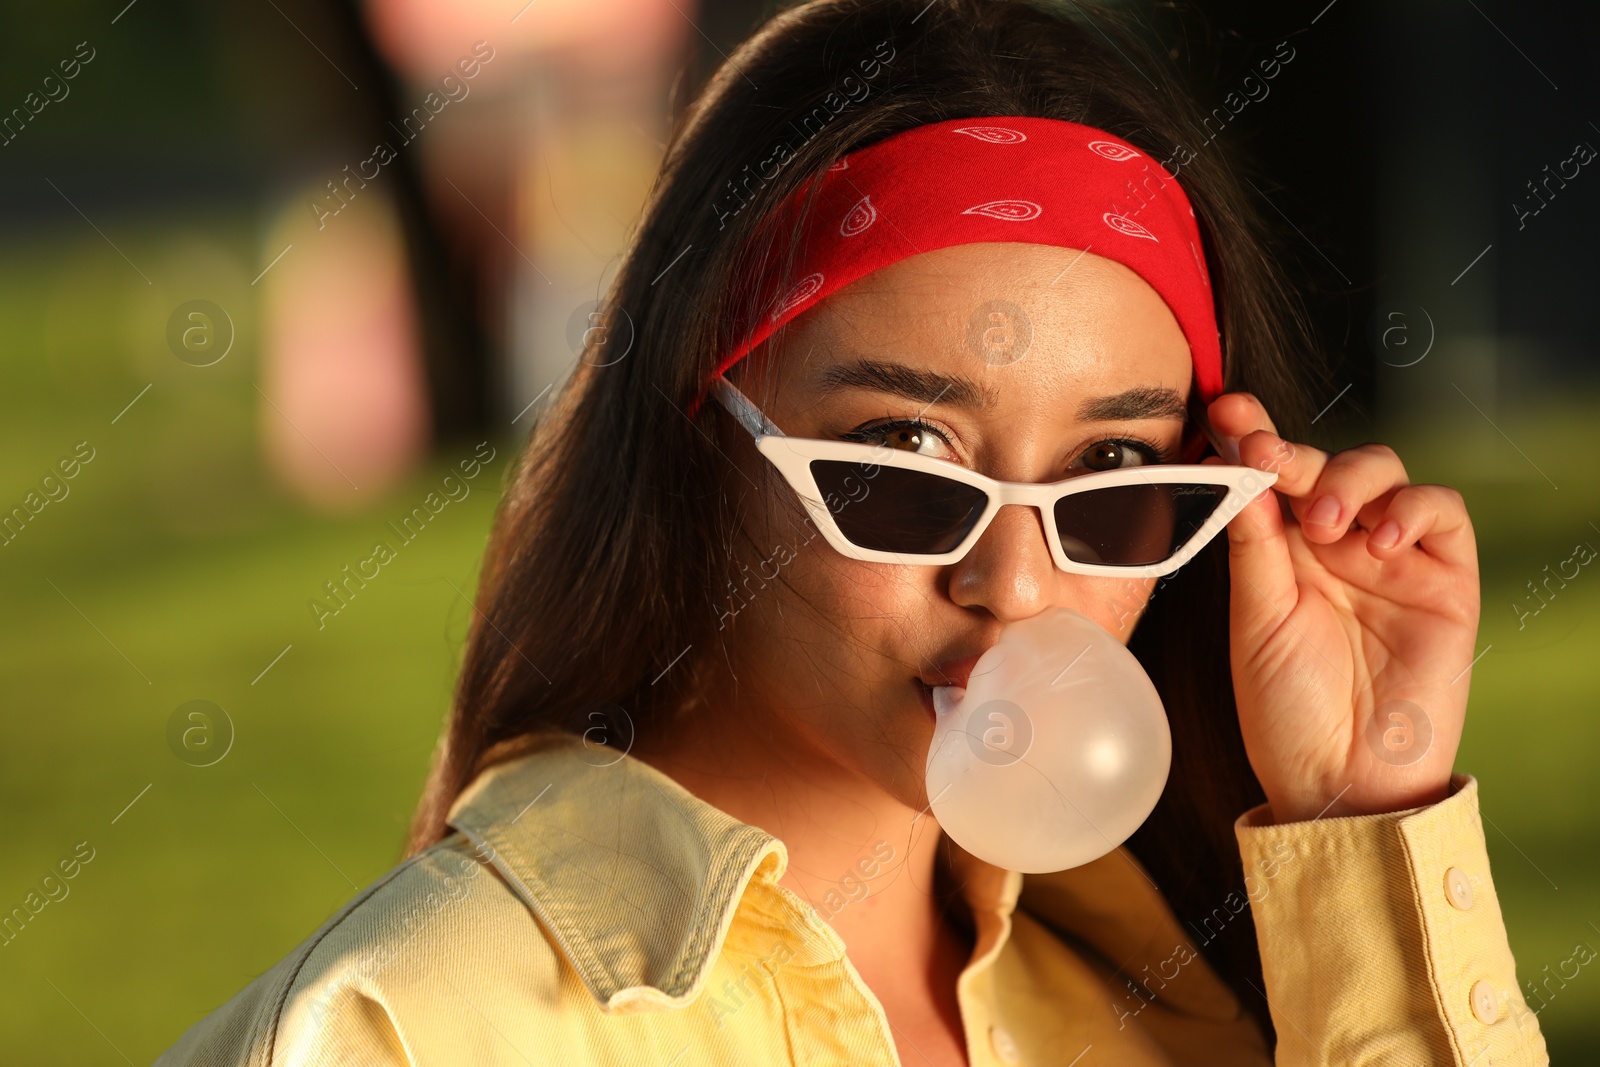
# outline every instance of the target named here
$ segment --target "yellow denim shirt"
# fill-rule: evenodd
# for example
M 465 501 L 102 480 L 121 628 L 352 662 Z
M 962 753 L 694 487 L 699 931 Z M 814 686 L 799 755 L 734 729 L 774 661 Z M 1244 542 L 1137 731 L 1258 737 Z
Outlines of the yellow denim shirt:
M 284 959 L 190 1029 L 157 1065 L 539 1065 L 624 1067 L 769 1064 L 886 1067 L 900 1063 L 886 1015 L 818 909 L 778 883 L 789 861 L 783 842 L 699 799 L 648 764 L 567 738 L 482 773 L 451 809 L 452 835 L 383 875 Z M 973 1067 L 1008 1065 L 1273 1065 L 1536 1067 L 1549 1064 L 1543 1037 L 1519 990 L 1488 863 L 1473 777 L 1457 774 L 1448 800 L 1406 812 L 1265 826 L 1266 806 L 1242 814 L 1234 826 L 1245 873 L 1244 892 L 1219 902 L 1201 930 L 1182 927 L 1135 858 L 1123 848 L 1069 872 L 1026 876 L 991 866 L 952 845 L 950 862 L 975 917 L 976 946 L 957 983 L 968 1058 Z M 1198 949 L 1248 908 L 1252 911 L 1278 1043 L 1275 1051 Z

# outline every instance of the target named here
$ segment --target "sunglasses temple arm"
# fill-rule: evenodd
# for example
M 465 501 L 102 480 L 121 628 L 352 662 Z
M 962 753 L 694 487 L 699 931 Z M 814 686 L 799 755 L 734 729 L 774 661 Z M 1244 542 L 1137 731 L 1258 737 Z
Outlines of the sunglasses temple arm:
M 785 436 L 736 386 L 719 376 L 711 385 L 719 400 L 754 438 L 765 436 Z

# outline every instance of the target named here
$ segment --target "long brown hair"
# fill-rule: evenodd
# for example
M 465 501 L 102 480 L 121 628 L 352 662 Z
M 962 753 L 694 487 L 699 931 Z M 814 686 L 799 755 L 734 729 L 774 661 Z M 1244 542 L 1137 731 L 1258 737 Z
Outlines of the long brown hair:
M 722 613 L 738 569 L 743 485 L 729 474 L 741 431 L 716 404 L 685 414 L 720 353 L 752 316 L 748 258 L 783 246 L 763 221 L 801 182 L 851 151 L 918 124 L 955 118 L 1019 115 L 1060 118 L 1104 129 L 1133 143 L 1178 173 L 1203 233 L 1224 349 L 1226 387 L 1260 396 L 1285 436 L 1304 440 L 1314 346 L 1304 310 L 1275 266 L 1274 247 L 1238 176 L 1239 164 L 1216 142 L 1175 157 L 1204 120 L 1163 55 L 1113 11 L 1048 0 L 810 0 L 774 16 L 729 57 L 676 122 L 664 161 L 602 312 L 605 329 L 539 418 L 509 480 L 486 553 L 454 708 L 410 833 L 411 852 L 440 840 L 450 804 L 483 768 L 520 753 L 552 731 L 579 732 L 602 720 L 618 742 L 671 727 L 725 657 Z M 1159 807 L 1129 843 L 1182 919 L 1196 932 L 1245 885 L 1231 823 L 1263 797 L 1243 750 L 1229 669 L 1226 539 L 1222 537 L 1160 586 L 1129 644 L 1163 697 L 1173 727 L 1173 771 Z M 1255 939 L 1247 922 L 1204 940 L 1201 949 L 1271 1036 Z M 598 343 L 628 337 L 633 344 L 624 357 Z

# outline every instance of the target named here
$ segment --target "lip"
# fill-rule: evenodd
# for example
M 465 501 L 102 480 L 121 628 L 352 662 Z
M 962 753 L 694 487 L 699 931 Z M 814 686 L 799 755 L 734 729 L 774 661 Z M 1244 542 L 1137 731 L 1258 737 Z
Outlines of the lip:
M 950 685 L 966 688 L 972 671 L 982 654 L 981 651 L 972 655 L 947 661 L 935 667 L 931 673 L 932 677 L 922 676 L 917 679 L 931 691 L 931 687 Z
M 916 683 L 922 704 L 930 720 L 937 722 L 937 712 L 933 700 L 931 687 L 919 680 Z

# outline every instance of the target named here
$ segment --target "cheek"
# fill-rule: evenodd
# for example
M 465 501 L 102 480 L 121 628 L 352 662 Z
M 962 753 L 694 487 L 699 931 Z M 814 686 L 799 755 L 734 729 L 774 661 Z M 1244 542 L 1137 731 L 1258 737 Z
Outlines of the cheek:
M 1157 578 L 1094 578 L 1082 576 L 1066 576 L 1071 589 L 1065 606 L 1087 617 L 1126 644 L 1151 597 Z
M 851 559 L 835 550 L 786 486 L 778 486 L 765 507 L 746 527 L 752 543 L 739 552 L 747 585 L 765 584 L 755 601 L 765 602 L 762 624 L 777 633 L 813 633 L 822 628 L 842 631 L 841 637 L 881 648 L 869 635 L 926 607 L 937 569 L 893 566 Z M 813 644 L 812 655 L 826 655 Z
M 900 567 L 855 560 L 841 555 L 819 534 L 809 543 L 799 548 L 793 561 L 785 569 L 792 589 L 780 589 L 782 618 L 772 620 L 775 625 L 790 626 L 796 614 L 806 616 L 809 623 L 837 632 L 835 640 L 863 645 L 860 651 L 893 652 L 881 635 L 918 627 L 929 609 L 937 572 L 934 568 Z
M 919 668 L 909 661 L 924 650 L 929 619 L 937 616 L 937 568 L 899 567 L 852 560 L 837 553 L 820 535 L 799 548 L 777 582 L 771 582 L 750 602 L 748 636 L 760 647 L 761 671 L 813 692 L 824 692 L 852 707 L 872 707 L 881 704 L 881 686 L 902 683 Z

